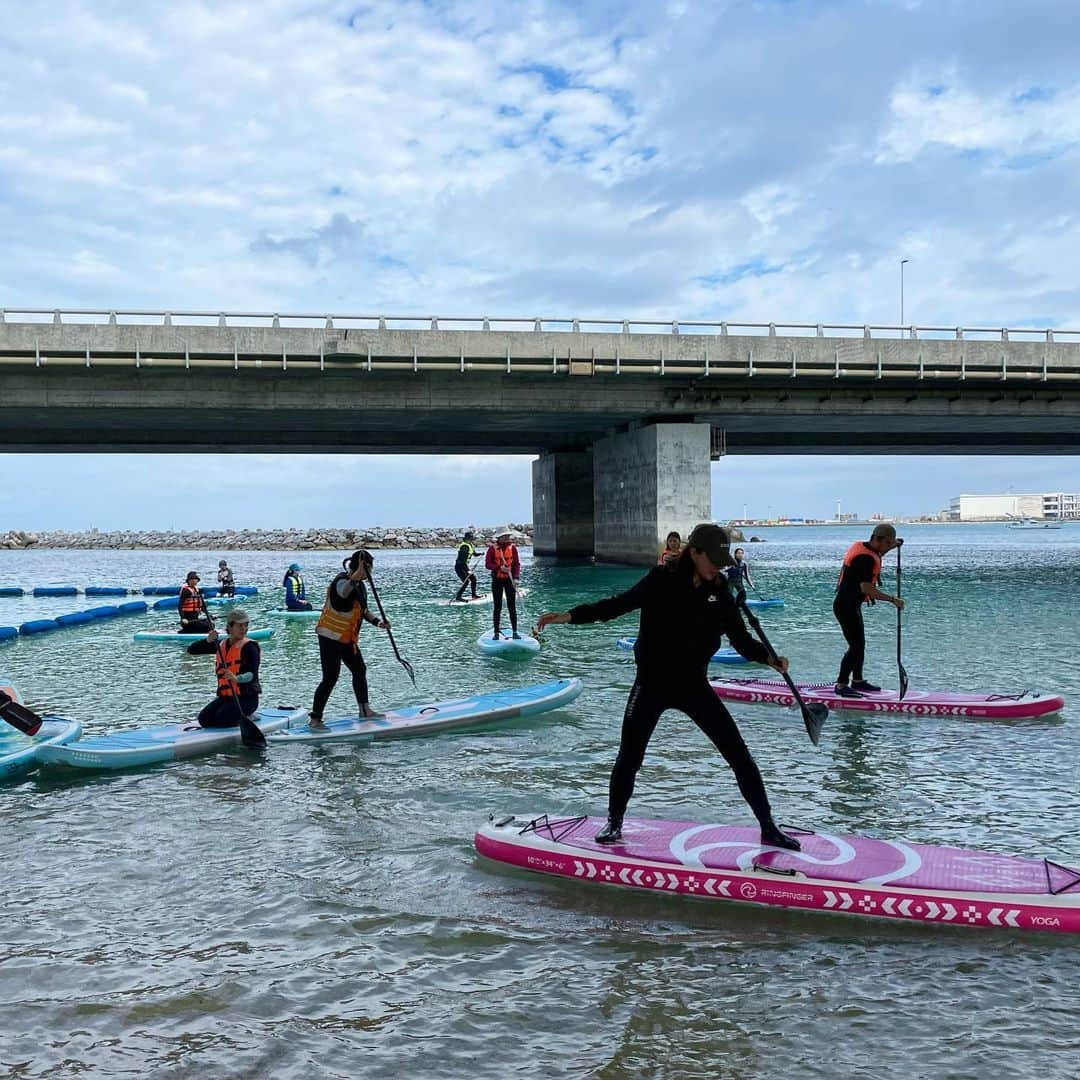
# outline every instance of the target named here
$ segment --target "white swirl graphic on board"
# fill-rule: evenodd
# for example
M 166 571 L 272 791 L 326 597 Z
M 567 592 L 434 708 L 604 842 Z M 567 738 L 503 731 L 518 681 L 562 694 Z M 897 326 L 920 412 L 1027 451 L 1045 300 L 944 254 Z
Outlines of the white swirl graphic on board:
M 684 865 L 705 868 L 701 858 L 704 852 L 721 849 L 744 849 L 735 862 L 740 870 L 748 869 L 758 855 L 779 849 L 770 846 L 743 840 L 705 842 L 696 846 L 689 846 L 694 839 L 724 827 L 715 825 L 696 825 L 677 834 L 670 840 L 669 849 L 672 855 Z M 855 860 L 857 853 L 855 848 L 843 838 L 818 832 L 815 837 L 833 845 L 837 853 L 833 858 L 820 858 L 805 852 L 783 851 L 786 856 L 810 866 L 839 866 Z

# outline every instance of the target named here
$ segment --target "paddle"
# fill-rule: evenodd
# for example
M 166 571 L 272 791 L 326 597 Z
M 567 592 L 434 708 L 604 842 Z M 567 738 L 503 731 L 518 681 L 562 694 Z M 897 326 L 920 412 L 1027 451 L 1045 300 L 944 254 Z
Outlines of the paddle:
M 789 673 L 785 671 L 783 677 L 792 693 L 801 711 L 807 733 L 813 745 L 818 746 L 822 727 L 829 714 L 828 707 L 822 703 L 814 702 L 806 704 Z M 758 619 L 749 609 L 744 600 L 740 605 L 749 623 L 773 659 L 778 659 L 778 655 L 766 636 Z
M 239 715 L 239 724 L 243 746 L 250 748 L 261 749 L 267 747 L 267 741 L 263 733 L 250 717 L 246 715 L 240 705 L 238 688 L 234 685 L 231 697 Z M 212 629 L 216 630 L 213 618 L 208 610 L 204 597 L 202 605 L 203 612 Z M 219 643 L 216 652 L 216 658 L 223 663 L 220 654 L 222 643 Z
M 0 692 L 0 698 L 4 699 L 0 705 L 0 716 L 9 724 L 29 736 L 35 736 L 43 724 L 43 718 L 15 700 Z
M 402 657 L 396 644 L 392 631 L 387 627 L 387 633 L 395 656 L 406 672 L 415 688 L 416 683 L 414 670 L 410 662 Z M 380 617 L 384 623 L 389 623 L 371 574 L 372 566 L 367 564 L 367 580 L 379 611 Z
M 899 683 L 899 691 L 898 700 L 903 700 L 907 692 L 909 682 L 908 675 L 901 659 L 901 639 L 902 633 L 901 624 L 902 610 L 897 606 L 896 615 L 897 624 L 896 629 L 896 647 Z M 901 583 L 902 575 L 901 562 L 902 540 L 898 542 L 897 551 L 896 584 L 897 598 L 901 599 Z

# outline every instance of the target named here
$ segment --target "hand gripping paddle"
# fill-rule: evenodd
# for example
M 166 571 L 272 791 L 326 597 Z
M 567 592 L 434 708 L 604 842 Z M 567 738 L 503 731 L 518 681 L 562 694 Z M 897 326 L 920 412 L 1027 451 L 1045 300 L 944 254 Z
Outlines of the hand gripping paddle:
M 783 677 L 792 693 L 801 711 L 807 733 L 813 745 L 818 746 L 822 727 L 829 714 L 828 706 L 818 702 L 806 703 L 789 674 L 785 671 Z M 757 617 L 749 610 L 744 599 L 740 606 L 751 626 L 773 659 L 778 659 L 778 655 L 767 638 Z
M 263 733 L 250 717 L 245 714 L 240 706 L 238 688 L 234 686 L 231 696 L 239 716 L 239 724 L 243 746 L 255 749 L 262 749 L 267 747 L 267 741 Z M 203 612 L 212 628 L 216 629 L 213 618 L 208 609 L 204 598 L 203 603 Z M 219 639 L 215 657 L 218 662 L 223 662 L 221 658 L 221 646 L 223 642 Z

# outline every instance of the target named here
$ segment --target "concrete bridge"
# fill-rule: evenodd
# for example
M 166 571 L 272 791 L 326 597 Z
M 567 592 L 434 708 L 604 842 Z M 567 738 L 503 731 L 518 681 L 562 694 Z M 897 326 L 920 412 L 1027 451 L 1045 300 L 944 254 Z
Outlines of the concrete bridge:
M 541 455 L 532 468 L 537 553 L 650 562 L 662 535 L 711 517 L 709 462 L 730 453 L 1074 453 L 1080 451 L 1080 331 L 970 328 L 432 317 L 196 312 L 10 310 L 0 313 L 0 422 L 8 451 L 250 451 L 517 452 Z

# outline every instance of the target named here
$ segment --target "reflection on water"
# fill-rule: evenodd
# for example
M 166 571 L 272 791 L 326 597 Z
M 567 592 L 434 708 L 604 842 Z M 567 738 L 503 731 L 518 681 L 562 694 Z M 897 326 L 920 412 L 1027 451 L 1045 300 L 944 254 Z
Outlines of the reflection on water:
M 550 630 L 541 656 L 524 666 L 489 661 L 474 648 L 492 609 L 438 607 L 456 587 L 452 552 L 378 552 L 376 578 L 401 650 L 418 670 L 415 692 L 379 633 L 366 626 L 363 640 L 375 705 L 405 703 L 578 674 L 587 689 L 567 710 L 498 729 L 360 747 L 273 747 L 115 775 L 40 774 L 0 787 L 5 869 L 0 882 L 0 1074 L 9 1075 L 409 1076 L 758 1076 L 797 1069 L 800 1076 L 1066 1077 L 1074 1064 L 1073 942 L 837 919 L 594 888 L 481 866 L 471 850 L 472 831 L 488 812 L 601 812 L 633 662 L 613 645 L 635 622 Z M 752 705 L 733 708 L 782 820 L 809 827 L 1080 859 L 1073 768 L 1080 683 L 1075 606 L 1080 527 L 1033 535 L 986 528 L 908 527 L 904 555 L 904 662 L 914 686 L 963 690 L 1059 690 L 1070 703 L 1062 717 L 1010 723 L 906 717 L 830 717 L 819 750 L 810 747 L 796 712 Z M 89 733 L 192 717 L 213 692 L 211 664 L 174 648 L 132 645 L 133 630 L 171 625 L 171 617 L 152 614 L 0 645 L 0 664 L 32 705 L 80 716 Z M 769 543 L 747 546 L 758 588 L 789 606 L 759 614 L 799 680 L 831 680 L 844 645 L 829 611 L 837 562 L 857 530 L 757 530 Z M 747 820 L 726 765 L 684 716 L 665 715 L 643 769 L 631 811 L 670 818 Z M 164 583 L 215 566 L 218 552 L 28 552 L 0 552 L 0 583 Z M 639 572 L 611 567 L 527 565 L 523 626 L 540 613 L 630 586 Z M 312 625 L 280 622 L 264 653 L 265 701 L 309 704 L 319 668 Z M 228 553 L 239 580 L 265 590 L 244 604 L 260 622 L 294 553 Z M 882 604 L 868 612 L 868 675 L 887 686 L 895 681 L 895 612 Z M 82 598 L 0 600 L 0 626 L 91 605 Z M 333 576 L 340 553 L 301 554 L 311 592 Z M 347 680 L 341 680 L 331 708 L 352 708 Z

